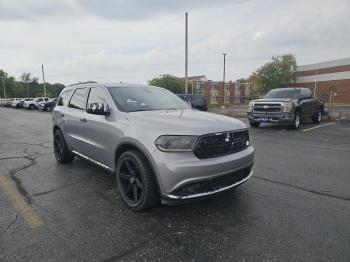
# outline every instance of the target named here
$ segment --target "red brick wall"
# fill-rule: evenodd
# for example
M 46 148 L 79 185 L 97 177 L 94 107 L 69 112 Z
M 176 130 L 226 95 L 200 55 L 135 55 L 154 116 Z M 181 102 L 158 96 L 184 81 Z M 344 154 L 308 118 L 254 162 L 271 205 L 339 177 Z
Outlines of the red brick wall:
M 321 95 L 325 94 L 329 95 L 332 88 L 334 88 L 336 95 L 334 98 L 334 102 L 337 103 L 350 103 L 350 79 L 346 79 L 348 80 L 339 80 L 327 81 L 317 82 L 316 97 L 318 97 Z M 310 88 L 314 93 L 314 88 L 315 84 L 313 83 L 295 83 L 297 84 L 292 84 L 292 86 L 301 87 L 305 87 Z
M 207 101 L 209 105 L 210 103 L 211 91 L 211 87 L 210 82 L 205 82 L 204 84 L 205 94 L 206 98 L 207 96 Z
M 235 97 L 235 84 L 233 83 L 232 82 L 229 86 L 230 95 L 229 99 L 229 103 L 234 103 Z

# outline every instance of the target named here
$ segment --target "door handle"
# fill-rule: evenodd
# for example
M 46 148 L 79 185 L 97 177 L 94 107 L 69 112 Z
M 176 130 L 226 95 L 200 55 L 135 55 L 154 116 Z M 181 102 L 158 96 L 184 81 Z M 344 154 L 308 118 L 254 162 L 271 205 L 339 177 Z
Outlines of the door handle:
M 58 115 L 61 117 L 62 117 L 66 116 L 63 114 Z
M 85 118 L 81 118 L 80 121 L 85 122 L 87 122 L 87 119 Z

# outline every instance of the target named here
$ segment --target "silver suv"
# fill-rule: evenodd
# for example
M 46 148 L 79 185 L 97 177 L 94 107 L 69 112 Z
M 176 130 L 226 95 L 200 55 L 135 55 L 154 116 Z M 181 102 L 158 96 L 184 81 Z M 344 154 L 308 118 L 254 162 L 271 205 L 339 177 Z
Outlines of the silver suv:
M 88 160 L 115 173 L 120 194 L 128 207 L 136 211 L 145 210 L 161 202 L 167 204 L 181 203 L 211 195 L 229 189 L 245 182 L 253 173 L 254 149 L 250 144 L 248 130 L 243 122 L 229 117 L 195 110 L 177 96 L 165 89 L 146 85 L 122 84 L 102 84 L 94 82 L 86 82 L 66 87 L 61 93 L 53 113 L 54 152 L 58 163 L 69 163 L 77 156 Z

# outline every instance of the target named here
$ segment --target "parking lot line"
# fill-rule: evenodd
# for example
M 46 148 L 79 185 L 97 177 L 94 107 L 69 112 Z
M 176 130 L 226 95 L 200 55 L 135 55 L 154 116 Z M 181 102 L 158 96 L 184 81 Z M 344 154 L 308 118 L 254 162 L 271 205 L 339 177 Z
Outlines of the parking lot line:
M 302 130 L 300 130 L 304 132 L 308 131 L 322 127 L 332 125 L 336 123 L 334 122 L 330 123 L 328 123 L 326 124 L 320 125 L 310 128 Z
M 34 212 L 25 201 L 18 191 L 11 186 L 7 178 L 3 175 L 2 176 L 0 171 L 0 187 L 5 193 L 5 194 L 12 204 L 16 209 L 24 218 L 31 228 L 36 228 L 44 224 L 42 221 Z

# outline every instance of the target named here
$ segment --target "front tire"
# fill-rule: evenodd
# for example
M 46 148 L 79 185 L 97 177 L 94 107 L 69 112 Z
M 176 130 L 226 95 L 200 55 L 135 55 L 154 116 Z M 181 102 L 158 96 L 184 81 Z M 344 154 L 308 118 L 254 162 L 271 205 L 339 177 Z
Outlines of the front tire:
M 291 129 L 295 130 L 299 129 L 301 121 L 301 114 L 298 112 L 296 112 L 293 120 L 293 124 L 289 127 L 291 127 Z
M 32 104 L 30 105 L 29 105 L 28 109 L 30 110 L 34 110 L 35 108 L 36 107 Z
M 54 133 L 54 140 L 53 145 L 55 157 L 58 162 L 62 164 L 69 163 L 73 161 L 75 157 L 75 155 L 71 152 L 70 152 L 63 136 L 63 135 L 59 129 L 56 129 Z
M 119 191 L 124 201 L 128 207 L 134 211 L 140 212 L 141 211 L 145 211 L 155 206 L 159 203 L 159 196 L 154 175 L 145 157 L 137 150 L 130 150 L 123 153 L 118 160 L 116 171 L 117 183 Z
M 316 115 L 312 117 L 312 120 L 314 124 L 320 124 L 322 120 L 322 113 L 320 110 Z

